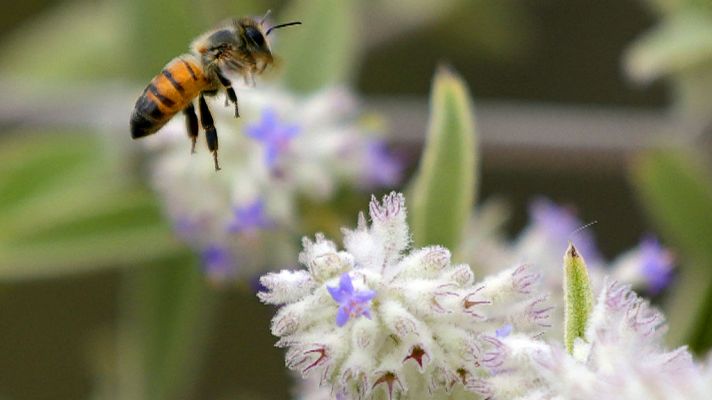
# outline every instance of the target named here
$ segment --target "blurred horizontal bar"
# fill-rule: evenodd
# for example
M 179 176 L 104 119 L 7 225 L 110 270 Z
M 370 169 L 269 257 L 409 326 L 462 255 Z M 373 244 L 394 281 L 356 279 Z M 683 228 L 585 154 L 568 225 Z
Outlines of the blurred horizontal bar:
M 482 101 L 477 103 L 476 121 L 487 161 L 504 166 L 536 161 L 538 165 L 562 165 L 607 168 L 617 168 L 630 154 L 645 148 L 692 140 L 691 136 L 682 134 L 685 130 L 667 111 L 594 106 Z M 89 85 L 58 89 L 42 87 L 21 86 L 13 82 L 0 82 L 0 89 L 5 95 L 0 102 L 0 126 L 5 130 L 12 127 L 78 129 L 97 129 L 128 132 L 128 122 L 133 104 L 141 89 L 123 83 L 111 83 L 103 86 Z M 402 97 L 384 98 L 368 98 L 363 102 L 367 111 L 378 112 L 386 117 L 395 142 L 408 146 L 419 146 L 427 129 L 428 105 L 424 98 Z
M 476 123 L 484 151 L 485 161 L 491 166 L 519 168 L 523 165 L 530 166 L 560 168 L 564 166 L 574 168 L 589 168 L 617 170 L 624 165 L 630 156 L 646 148 L 672 145 L 678 143 L 689 143 L 696 138 L 688 132 L 695 131 L 685 126 L 666 110 L 576 105 L 491 101 L 476 101 Z M 404 98 L 382 98 L 366 101 L 367 109 L 383 113 L 389 117 L 396 140 L 407 143 L 411 142 L 420 143 L 427 129 L 428 105 L 424 99 Z

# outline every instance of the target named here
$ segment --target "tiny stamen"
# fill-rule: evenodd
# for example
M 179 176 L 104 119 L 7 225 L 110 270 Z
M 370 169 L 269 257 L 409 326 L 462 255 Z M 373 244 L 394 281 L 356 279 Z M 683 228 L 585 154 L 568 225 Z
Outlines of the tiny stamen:
M 570 234 L 569 235 L 569 242 L 573 236 L 582 231 L 588 228 L 593 225 L 597 224 L 599 222 L 596 220 L 593 221 L 588 223 L 578 228 Z

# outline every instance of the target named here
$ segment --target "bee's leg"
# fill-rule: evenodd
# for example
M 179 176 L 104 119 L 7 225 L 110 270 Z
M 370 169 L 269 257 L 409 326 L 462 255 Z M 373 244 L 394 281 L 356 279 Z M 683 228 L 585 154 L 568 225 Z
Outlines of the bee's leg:
M 186 122 L 187 132 L 189 137 L 191 141 L 191 154 L 195 153 L 195 149 L 198 132 L 198 118 L 195 111 L 192 101 L 183 111 L 186 117 Z
M 213 156 L 216 171 L 220 170 L 218 162 L 218 138 L 213 119 L 203 94 L 199 95 L 200 122 L 205 132 L 208 147 Z
M 227 79 L 218 69 L 217 76 L 221 84 L 225 87 L 229 100 L 234 104 L 235 108 L 235 117 L 239 119 L 239 113 L 238 102 L 236 94 L 229 79 Z

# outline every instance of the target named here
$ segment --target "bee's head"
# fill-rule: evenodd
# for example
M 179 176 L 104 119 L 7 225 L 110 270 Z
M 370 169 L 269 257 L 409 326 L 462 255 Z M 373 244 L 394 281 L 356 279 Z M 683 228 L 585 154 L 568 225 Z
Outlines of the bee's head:
M 264 30 L 260 21 L 250 18 L 244 18 L 236 21 L 236 33 L 241 43 L 241 51 L 244 52 L 250 61 L 254 61 L 256 70 L 260 71 L 273 62 L 271 49 Z
M 266 38 L 266 32 L 264 32 L 263 28 L 259 22 L 248 18 L 238 21 L 238 35 L 246 49 L 252 52 L 271 52 L 269 44 Z
M 245 48 L 254 58 L 257 65 L 257 70 L 262 70 L 273 61 L 271 50 L 267 37 L 273 30 L 288 26 L 300 24 L 302 23 L 297 21 L 273 26 L 267 29 L 264 28 L 265 19 L 270 14 L 269 10 L 260 21 L 250 18 L 245 18 L 237 21 L 238 33 Z

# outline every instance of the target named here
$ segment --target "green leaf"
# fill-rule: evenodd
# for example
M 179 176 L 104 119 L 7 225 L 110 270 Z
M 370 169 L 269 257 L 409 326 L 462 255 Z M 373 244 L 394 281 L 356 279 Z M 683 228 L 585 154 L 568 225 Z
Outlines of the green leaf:
M 666 305 L 666 314 L 669 319 L 670 332 L 668 338 L 672 344 L 677 345 L 688 343 L 693 350 L 701 354 L 712 345 L 712 249 L 712 176 L 695 153 L 684 151 L 668 151 L 656 150 L 641 155 L 634 164 L 632 176 L 640 200 L 649 213 L 665 240 L 680 250 L 679 259 L 681 264 L 677 281 L 672 289 L 672 295 Z
M 124 78 L 129 62 L 125 32 L 126 28 L 131 25 L 119 8 L 120 2 L 111 1 L 91 2 L 63 2 L 60 7 L 52 7 L 50 11 L 36 17 L 31 21 L 5 37 L 0 48 L 3 56 L 0 62 L 0 73 L 4 76 L 16 77 L 16 79 L 27 78 L 23 83 L 53 87 L 71 80 L 85 82 L 92 79 Z M 134 47 L 143 47 L 146 43 L 142 43 Z
M 410 214 L 415 246 L 440 245 L 454 250 L 459 244 L 466 224 L 470 217 L 475 200 L 476 188 L 476 167 L 478 159 L 472 102 L 465 84 L 461 78 L 447 68 L 440 68 L 435 75 L 430 100 L 430 121 L 424 150 L 422 155 L 418 172 L 411 185 L 409 205 L 411 204 Z
M 585 261 L 575 248 L 570 242 L 564 256 L 563 287 L 565 306 L 565 324 L 564 339 L 566 348 L 569 354 L 573 354 L 576 339 L 585 339 L 586 328 L 593 305 L 591 286 Z
M 168 232 L 164 227 L 147 226 L 128 229 L 99 231 L 73 238 L 63 239 L 58 237 L 50 241 L 8 244 L 0 241 L 0 281 L 13 281 L 64 276 L 119 267 L 131 267 L 148 260 L 160 259 L 183 248 Z
M 354 66 L 357 49 L 357 0 L 295 0 L 290 4 L 290 8 L 280 18 L 279 22 L 302 21 L 302 25 L 275 31 L 270 37 L 275 41 L 275 54 L 284 60 L 284 80 L 289 87 L 300 92 L 310 92 L 332 84 L 344 82 L 350 75 Z
M 696 66 L 703 66 L 712 59 L 712 15 L 694 10 L 689 10 L 665 19 L 661 24 L 637 40 L 631 48 L 626 52 L 625 63 L 628 73 L 634 78 L 644 82 L 655 79 L 661 76 L 682 72 Z
M 203 10 L 204 5 L 191 0 L 131 0 L 122 2 L 127 19 L 128 35 L 132 44 L 130 48 L 134 61 L 130 66 L 135 77 L 139 77 L 147 82 L 152 77 L 159 73 L 162 67 L 175 57 L 188 51 L 191 41 L 200 34 L 215 27 L 221 21 L 208 21 Z M 222 19 L 230 18 L 232 16 L 226 15 Z
M 184 248 L 173 236 L 152 193 L 132 185 L 128 176 L 118 172 L 106 158 L 100 140 L 92 135 L 57 133 L 46 135 L 25 133 L 20 135 L 6 135 L 0 144 L 0 157 L 8 163 L 8 168 L 0 172 L 0 281 L 46 278 L 109 268 L 132 266 L 143 261 L 162 258 Z
M 179 252 L 170 261 L 139 270 L 127 270 L 124 274 L 123 288 L 120 299 L 122 308 L 121 319 L 123 331 L 118 348 L 119 352 L 120 398 L 130 398 L 140 400 L 163 400 L 183 398 L 191 398 L 190 393 L 194 385 L 206 351 L 217 299 L 207 285 L 206 279 L 193 256 L 184 252 Z

